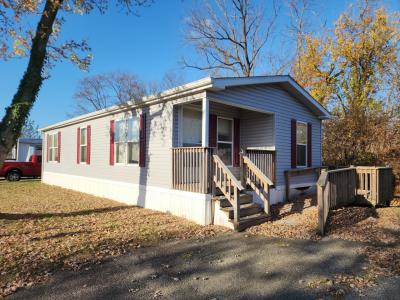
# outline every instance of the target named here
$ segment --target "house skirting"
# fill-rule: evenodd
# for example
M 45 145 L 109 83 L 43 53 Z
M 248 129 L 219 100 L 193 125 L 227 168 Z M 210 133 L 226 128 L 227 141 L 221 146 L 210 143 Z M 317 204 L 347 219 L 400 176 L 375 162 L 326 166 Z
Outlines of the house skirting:
M 207 225 L 212 223 L 211 206 L 211 196 L 204 194 L 188 192 L 152 186 L 147 186 L 131 183 L 80 176 L 50 172 L 43 172 L 42 177 L 42 182 L 44 183 L 78 191 L 101 197 L 109 198 L 113 200 L 131 205 L 136 205 L 141 207 L 148 208 L 186 218 L 202 225 Z

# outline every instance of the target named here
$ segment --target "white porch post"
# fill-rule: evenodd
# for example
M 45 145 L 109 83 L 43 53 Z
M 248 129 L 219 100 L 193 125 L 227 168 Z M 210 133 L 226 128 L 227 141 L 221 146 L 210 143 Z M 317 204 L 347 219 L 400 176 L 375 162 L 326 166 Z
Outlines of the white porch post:
M 208 147 L 209 145 L 209 101 L 205 96 L 202 100 L 202 147 Z

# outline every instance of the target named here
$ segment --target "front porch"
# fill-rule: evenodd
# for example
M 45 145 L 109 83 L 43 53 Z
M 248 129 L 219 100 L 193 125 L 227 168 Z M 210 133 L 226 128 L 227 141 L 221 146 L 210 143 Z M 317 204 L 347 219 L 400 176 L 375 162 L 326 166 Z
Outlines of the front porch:
M 274 186 L 276 175 L 276 163 L 274 121 L 274 115 L 209 101 L 205 98 L 201 101 L 174 106 L 174 139 L 174 146 L 172 150 L 172 189 L 206 194 L 210 194 L 217 203 L 214 209 L 214 221 L 219 208 L 225 212 L 232 227 L 238 230 L 243 230 L 248 225 L 265 221 L 269 213 L 269 189 Z
M 172 164 L 173 168 L 172 187 L 179 190 L 202 193 L 211 193 L 211 177 L 212 171 L 211 164 L 212 156 L 217 155 L 228 169 L 237 179 L 241 181 L 242 173 L 240 155 L 245 154 L 274 183 L 276 178 L 275 127 L 274 114 L 256 111 L 208 100 L 206 97 L 201 100 L 174 106 L 173 121 L 173 135 Z

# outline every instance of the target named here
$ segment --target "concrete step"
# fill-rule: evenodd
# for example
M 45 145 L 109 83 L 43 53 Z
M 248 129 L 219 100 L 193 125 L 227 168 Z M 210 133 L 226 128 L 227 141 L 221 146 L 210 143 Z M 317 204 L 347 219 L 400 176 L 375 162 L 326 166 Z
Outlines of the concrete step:
M 240 207 L 240 218 L 249 216 L 263 212 L 263 208 L 258 205 L 254 203 L 248 203 L 244 204 L 241 204 Z M 227 213 L 230 220 L 234 218 L 234 210 L 232 206 L 228 207 L 222 207 L 221 210 Z

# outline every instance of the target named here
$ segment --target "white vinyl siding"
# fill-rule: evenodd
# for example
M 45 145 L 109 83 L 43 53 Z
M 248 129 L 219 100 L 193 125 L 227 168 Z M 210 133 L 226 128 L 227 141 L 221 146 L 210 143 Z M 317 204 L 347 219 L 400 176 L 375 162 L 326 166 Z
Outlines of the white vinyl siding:
M 91 120 L 90 124 L 87 122 L 83 122 L 74 126 L 67 126 L 60 129 L 62 133 L 63 144 L 61 156 L 63 157 L 62 161 L 57 164 L 49 163 L 44 165 L 44 171 L 108 180 L 128 183 L 132 183 L 157 187 L 170 188 L 171 184 L 172 164 L 172 156 L 171 152 L 172 142 L 172 102 L 153 105 L 152 106 L 121 113 L 114 114 Z M 128 118 L 132 115 L 137 116 L 141 113 L 146 113 L 146 124 L 145 167 L 140 168 L 135 164 L 116 164 L 111 167 L 109 163 L 110 155 L 110 120 L 116 121 Z M 75 164 L 70 162 L 76 162 L 76 127 L 86 127 L 91 124 L 91 141 L 90 146 L 91 150 L 90 161 L 90 165 Z M 117 155 L 114 149 L 114 158 Z
M 167 188 L 171 188 L 172 160 L 171 150 L 173 146 L 172 128 L 178 129 L 178 119 L 175 119 L 173 127 L 173 105 L 178 105 L 189 102 L 194 103 L 204 98 L 205 94 L 200 92 L 197 96 L 185 97 L 139 109 L 134 109 L 97 118 L 90 121 L 91 129 L 91 164 L 84 167 L 80 165 L 72 163 L 76 161 L 76 127 L 84 127 L 89 125 L 86 121 L 59 129 L 62 133 L 62 161 L 58 164 L 44 163 L 44 171 L 129 183 Z M 210 100 L 210 113 L 218 116 L 230 118 L 241 118 L 241 133 L 246 146 L 276 145 L 277 167 L 276 171 L 277 185 L 284 185 L 284 170 L 290 169 L 290 120 L 294 119 L 312 124 L 312 152 L 313 166 L 321 166 L 321 121 L 306 107 L 279 85 L 257 85 L 231 88 L 219 91 L 207 91 L 207 96 Z M 110 141 L 109 129 L 110 120 L 117 120 L 127 118 L 127 114 L 135 114 L 146 113 L 146 162 L 144 168 L 126 168 L 109 165 Z M 241 111 L 238 107 L 225 105 L 221 103 L 239 105 L 270 112 L 274 115 L 263 115 L 257 112 L 246 113 L 244 122 L 240 115 Z M 293 177 L 293 183 L 306 180 L 301 176 Z M 178 134 L 174 134 L 174 145 L 178 146 Z M 179 109 L 174 110 L 175 117 L 179 114 Z M 213 102 L 214 98 L 222 101 L 220 103 Z M 45 133 L 55 133 L 55 129 Z M 273 124 L 274 132 L 269 128 Z M 250 129 L 256 128 L 257 132 Z M 246 130 L 251 131 L 251 135 Z

